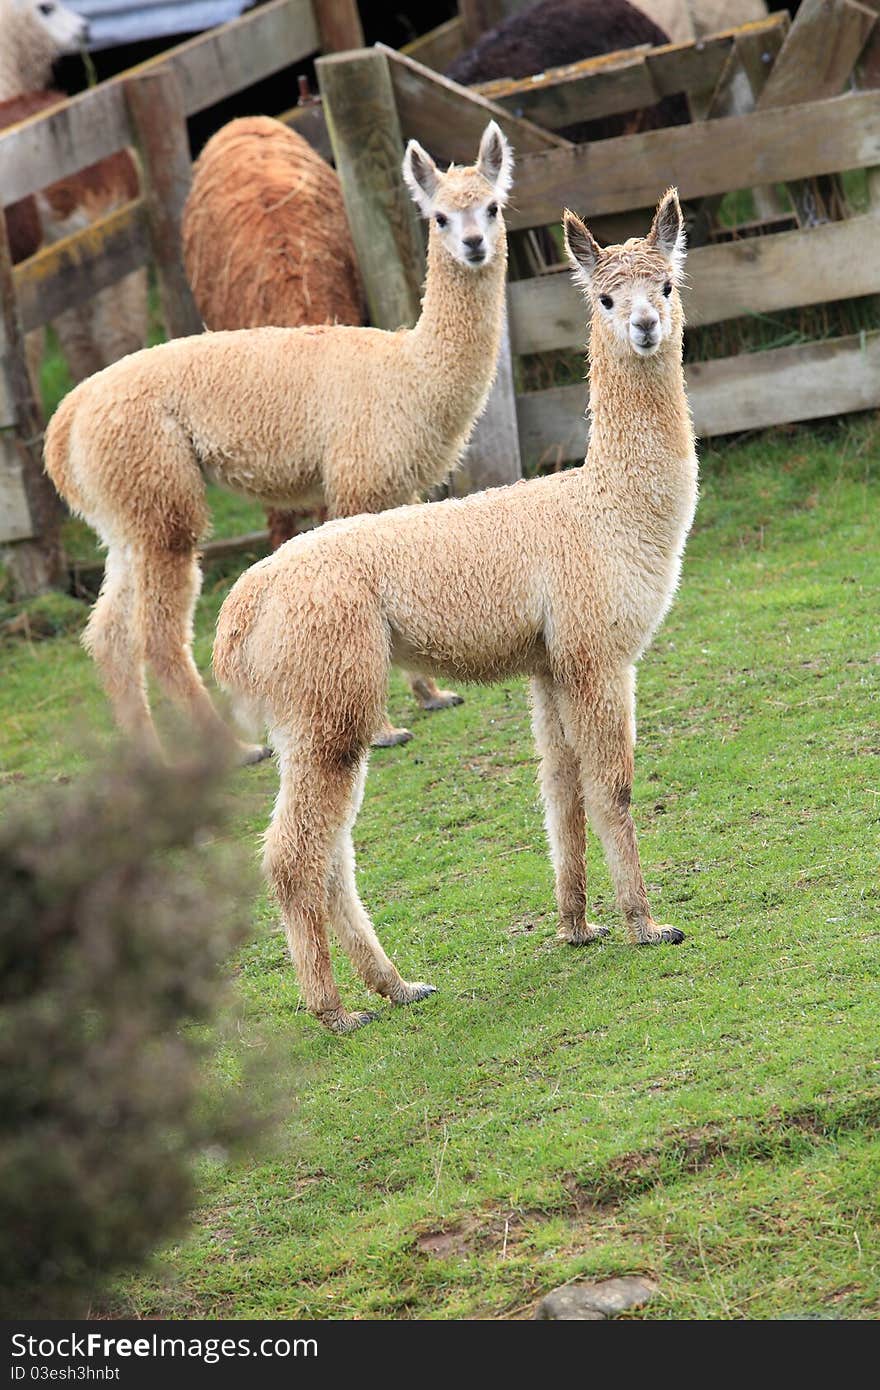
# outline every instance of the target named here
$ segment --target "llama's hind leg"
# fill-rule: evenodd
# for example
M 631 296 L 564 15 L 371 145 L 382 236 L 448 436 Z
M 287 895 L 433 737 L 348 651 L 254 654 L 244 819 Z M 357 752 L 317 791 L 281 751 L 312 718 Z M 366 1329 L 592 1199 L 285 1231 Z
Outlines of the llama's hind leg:
M 255 763 L 270 755 L 271 750 L 262 745 L 239 742 L 217 712 L 196 666 L 192 653 L 194 611 L 201 585 L 201 570 L 193 551 L 170 551 L 164 550 L 139 556 L 140 581 L 147 660 L 161 686 L 172 699 L 188 709 L 197 727 L 207 738 L 232 747 L 237 761 L 243 764 Z
M 108 550 L 100 593 L 91 613 L 83 638 L 83 644 L 95 661 L 118 725 L 144 753 L 152 757 L 160 756 L 161 751 L 149 708 L 145 672 L 145 636 L 139 624 L 132 556 L 128 548 L 111 544 Z
M 585 691 L 560 690 L 559 708 L 566 735 L 579 749 L 584 799 L 591 823 L 601 841 L 630 940 L 636 945 L 680 944 L 685 934 L 675 927 L 658 925 L 652 917 L 641 867 L 634 825 L 630 808 L 634 769 L 634 671 L 626 670 Z
M 398 1005 L 416 1002 L 435 992 L 435 987 L 421 982 L 406 982 L 385 952 L 357 892 L 352 828 L 360 807 L 366 775 L 366 760 L 364 760 L 357 781 L 349 815 L 336 838 L 333 852 L 328 886 L 330 923 L 341 945 L 351 959 L 368 988 Z
M 338 838 L 351 818 L 355 789 L 357 763 L 342 764 L 338 759 L 330 760 L 311 750 L 299 750 L 294 757 L 286 750 L 287 738 L 276 730 L 274 736 L 279 752 L 281 786 L 273 818 L 265 839 L 264 866 L 280 905 L 290 949 L 306 1008 L 333 1032 L 348 1033 L 368 1023 L 376 1015 L 367 1011 L 351 1012 L 344 1008 L 333 974 L 326 930 L 330 913 L 331 858 Z
M 439 688 L 433 678 L 415 674 L 408 672 L 408 679 L 413 693 L 420 708 L 426 711 L 431 712 L 460 705 L 464 702 L 463 697 L 452 690 L 443 690 Z
M 559 914 L 559 938 L 571 944 L 583 945 L 608 934 L 608 928 L 586 923 L 586 814 L 581 783 L 581 767 L 578 753 L 566 737 L 559 711 L 557 692 L 553 682 L 546 678 L 536 678 L 531 681 L 532 725 L 540 760 L 539 772 L 546 827 L 555 874 L 557 903 Z

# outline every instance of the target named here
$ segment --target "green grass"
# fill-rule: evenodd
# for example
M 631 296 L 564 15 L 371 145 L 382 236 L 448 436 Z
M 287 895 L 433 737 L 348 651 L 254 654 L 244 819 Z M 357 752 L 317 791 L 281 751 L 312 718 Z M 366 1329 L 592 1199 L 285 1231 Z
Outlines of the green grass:
M 677 602 L 641 670 L 635 816 L 655 912 L 687 931 L 683 947 L 639 952 L 625 946 L 596 844 L 588 851 L 594 912 L 615 926 L 609 943 L 579 951 L 558 945 L 523 684 L 470 691 L 464 707 L 429 717 L 415 715 L 399 678 L 392 691 L 392 718 L 415 729 L 409 747 L 375 754 L 357 834 L 361 889 L 384 943 L 406 976 L 431 980 L 440 993 L 416 1009 L 390 1010 L 349 1040 L 330 1037 L 303 1015 L 275 913 L 264 894 L 254 904 L 254 938 L 233 963 L 241 1011 L 237 1043 L 220 1058 L 225 1069 L 270 1037 L 299 1087 L 277 1144 L 242 1167 L 206 1161 L 190 1233 L 107 1297 L 108 1312 L 141 1316 L 492 1317 L 527 1313 L 540 1293 L 575 1276 L 649 1271 L 662 1290 L 648 1317 L 878 1316 L 880 1297 L 877 985 L 880 980 L 878 626 L 877 422 L 866 420 L 820 430 L 789 430 L 702 452 L 703 496 Z M 77 772 L 85 759 L 77 739 L 110 740 L 108 715 L 90 666 L 71 635 L 5 647 L 0 704 L 1 797 L 12 807 L 27 784 Z M 276 772 L 268 766 L 239 772 L 230 790 L 240 834 L 255 845 L 270 812 Z M 207 666 L 213 618 L 230 580 L 209 575 L 199 612 L 197 656 Z M 368 1002 L 345 960 L 337 963 L 348 1004 Z

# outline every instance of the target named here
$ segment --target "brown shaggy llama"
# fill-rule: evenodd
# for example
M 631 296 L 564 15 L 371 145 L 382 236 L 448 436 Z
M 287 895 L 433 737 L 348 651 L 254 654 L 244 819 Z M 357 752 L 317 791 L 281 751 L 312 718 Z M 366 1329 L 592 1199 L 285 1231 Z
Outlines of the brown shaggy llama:
M 84 382 L 64 399 L 49 424 L 45 445 L 45 467 L 61 495 L 100 535 L 108 550 L 104 582 L 84 639 L 97 663 L 120 726 L 154 751 L 159 750 L 145 687 L 147 663 L 167 692 L 187 707 L 196 722 L 219 735 L 224 728 L 192 659 L 192 618 L 201 579 L 197 546 L 207 527 L 206 478 L 251 499 L 279 506 L 325 507 L 339 518 L 421 499 L 457 465 L 495 376 L 505 309 L 506 239 L 502 211 L 512 180 L 512 153 L 498 125 L 488 123 L 475 166 L 440 171 L 416 141 L 408 143 L 403 172 L 416 203 L 431 221 L 426 287 L 419 321 L 412 330 L 390 332 L 358 327 L 257 328 L 180 338 L 133 355 Z M 423 704 L 438 707 L 461 700 L 417 676 L 412 683 Z M 240 746 L 241 760 L 256 761 L 266 749 Z M 408 732 L 387 730 L 388 740 L 403 741 Z
M 213 331 L 266 326 L 294 327 L 312 324 L 364 324 L 364 296 L 337 172 L 299 135 L 274 118 L 259 116 L 236 119 L 223 126 L 206 144 L 194 166 L 192 186 L 185 206 L 182 229 L 184 262 L 196 305 L 207 328 Z M 272 509 L 267 514 L 272 549 L 298 532 L 310 514 Z
M 333 976 L 326 932 L 331 927 L 369 988 L 398 1005 L 422 999 L 433 987 L 404 981 L 382 948 L 356 890 L 352 830 L 363 792 L 369 743 L 382 715 L 389 661 L 456 680 L 489 682 L 524 673 L 531 678 L 534 725 L 563 940 L 580 946 L 608 933 L 586 920 L 586 815 L 601 838 L 630 940 L 635 944 L 679 943 L 684 933 L 655 923 L 649 908 L 630 808 L 633 768 L 635 666 L 672 602 L 697 498 L 697 461 L 682 368 L 682 313 L 679 290 L 685 235 L 676 191 L 662 198 L 648 236 L 602 250 L 575 215 L 565 212 L 566 250 L 590 300 L 590 438 L 584 467 L 455 500 L 340 521 L 289 542 L 239 578 L 220 611 L 214 653 L 214 673 L 246 714 L 269 728 L 282 783 L 265 844 L 265 865 L 281 910 L 306 1005 L 330 1030 L 348 1033 L 375 1015 L 345 1009 Z

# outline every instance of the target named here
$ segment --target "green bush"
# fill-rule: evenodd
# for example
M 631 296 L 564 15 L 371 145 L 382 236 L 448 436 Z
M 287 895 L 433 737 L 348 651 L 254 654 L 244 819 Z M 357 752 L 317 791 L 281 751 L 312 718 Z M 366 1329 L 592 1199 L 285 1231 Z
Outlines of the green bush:
M 206 1034 L 222 996 L 223 962 L 247 932 L 247 894 L 242 902 L 242 867 L 213 838 L 219 822 L 217 773 L 208 758 L 181 770 L 119 762 L 67 788 L 57 788 L 0 827 L 0 1307 L 5 1316 L 76 1310 L 111 1272 L 139 1261 L 182 1222 L 193 1200 L 193 1157 L 208 1145 L 230 1146 L 252 1131 L 257 1120 L 232 1087 L 205 1084 Z

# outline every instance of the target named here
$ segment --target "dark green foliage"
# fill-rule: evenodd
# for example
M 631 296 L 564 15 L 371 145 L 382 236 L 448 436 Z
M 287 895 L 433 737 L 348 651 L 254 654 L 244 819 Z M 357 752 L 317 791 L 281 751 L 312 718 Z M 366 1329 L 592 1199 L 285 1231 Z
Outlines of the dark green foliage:
M 240 864 L 226 847 L 222 860 L 209 842 L 219 820 L 216 771 L 207 759 L 179 770 L 116 763 L 7 816 L 0 832 L 0 1304 L 5 1315 L 80 1307 L 98 1278 L 139 1260 L 181 1223 L 193 1200 L 192 1157 L 206 1144 L 228 1144 L 242 1138 L 253 1122 L 230 1093 L 205 1099 L 202 1044 L 188 1025 L 210 1021 L 220 999 L 222 962 L 247 933 L 247 906 L 242 906 Z

